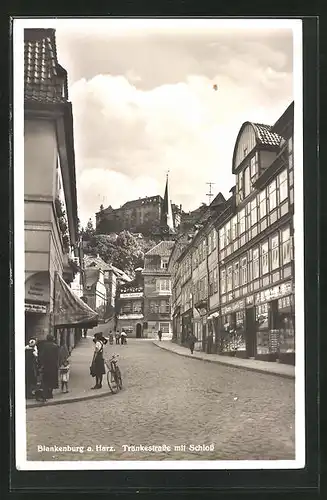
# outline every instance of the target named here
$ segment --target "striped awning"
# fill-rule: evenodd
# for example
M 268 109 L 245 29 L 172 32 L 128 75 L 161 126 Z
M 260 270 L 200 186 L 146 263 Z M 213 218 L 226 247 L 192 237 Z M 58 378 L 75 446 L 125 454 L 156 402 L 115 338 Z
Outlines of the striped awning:
M 54 327 L 69 328 L 69 327 L 90 328 L 98 324 L 98 314 L 76 295 L 74 293 L 58 273 L 56 273 L 55 280 L 55 290 L 54 313 L 53 317 L 54 319 Z

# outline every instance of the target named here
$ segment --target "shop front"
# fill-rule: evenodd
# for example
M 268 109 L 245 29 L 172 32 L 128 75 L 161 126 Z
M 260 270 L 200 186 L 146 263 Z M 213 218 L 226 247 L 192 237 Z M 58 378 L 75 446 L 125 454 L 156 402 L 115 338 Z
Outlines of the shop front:
M 193 320 L 192 322 L 193 317 L 192 313 L 192 309 L 190 309 L 181 315 L 182 321 L 181 341 L 180 341 L 182 345 L 186 345 L 188 340 L 187 341 L 189 332 L 194 333 L 193 328 Z
M 48 272 L 37 272 L 28 277 L 25 282 L 25 343 L 26 345 L 31 338 L 44 339 L 51 330 L 50 305 L 50 281 Z
M 291 364 L 295 364 L 295 326 L 294 295 L 291 281 L 286 283 L 270 288 L 255 294 L 256 334 L 256 358 L 272 361 L 278 361 Z
M 144 338 L 144 330 L 143 325 L 144 315 L 140 313 L 132 313 L 130 314 L 122 314 L 118 315 L 117 328 L 120 332 L 124 329 L 128 337 L 139 338 Z
M 216 344 L 216 349 L 218 353 L 240 357 L 247 357 L 246 336 L 246 301 L 243 299 L 221 308 L 221 317 L 219 323 L 219 335 Z

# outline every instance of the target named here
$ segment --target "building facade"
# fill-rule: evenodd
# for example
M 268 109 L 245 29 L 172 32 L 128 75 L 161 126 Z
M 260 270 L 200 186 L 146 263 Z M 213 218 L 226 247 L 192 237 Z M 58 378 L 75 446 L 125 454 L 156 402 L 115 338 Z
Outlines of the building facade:
M 202 217 L 203 223 L 179 259 L 180 275 L 186 274 L 181 293 L 181 314 L 187 315 L 186 307 L 191 311 L 187 281 L 190 272 L 184 272 L 187 255 L 191 255 L 192 289 L 192 330 L 199 340 L 198 347 L 207 351 L 259 359 L 276 360 L 294 363 L 295 352 L 294 305 L 294 229 L 293 225 L 294 203 L 293 129 L 293 102 L 273 126 L 247 122 L 242 125 L 235 144 L 232 171 L 236 178 L 230 199 L 215 207 L 216 214 Z M 172 270 L 172 280 L 174 284 L 182 281 L 180 277 L 176 280 L 177 265 Z M 191 325 L 186 315 L 184 322 L 187 330 Z M 186 339 L 182 334 L 181 343 Z M 174 289 L 173 297 L 178 293 Z
M 159 243 L 145 254 L 143 275 L 144 279 L 144 322 L 143 327 L 144 335 L 149 338 L 156 338 L 159 330 L 163 332 L 163 337 L 172 338 L 171 307 L 171 274 L 168 269 L 168 265 L 171 252 L 174 245 L 174 241 L 165 240 Z
M 117 310 L 117 316 L 116 327 L 121 331 L 123 328 L 129 337 L 140 338 L 144 338 L 145 336 L 143 325 L 144 325 L 144 279 L 140 268 L 136 273 L 135 279 L 129 283 L 121 284 L 118 290 L 116 306 Z
M 69 345 L 73 346 L 77 336 L 75 329 L 80 323 L 82 317 L 84 321 L 93 320 L 97 317 L 71 290 L 67 284 L 73 282 L 75 274 L 80 270 L 79 245 L 77 234 L 77 204 L 74 150 L 72 105 L 68 100 L 67 72 L 57 63 L 55 29 L 25 29 L 24 54 L 24 187 L 25 233 L 25 341 L 32 337 L 43 339 L 50 333 L 59 336 L 62 344 L 69 336 Z M 67 318 L 74 318 L 74 323 Z

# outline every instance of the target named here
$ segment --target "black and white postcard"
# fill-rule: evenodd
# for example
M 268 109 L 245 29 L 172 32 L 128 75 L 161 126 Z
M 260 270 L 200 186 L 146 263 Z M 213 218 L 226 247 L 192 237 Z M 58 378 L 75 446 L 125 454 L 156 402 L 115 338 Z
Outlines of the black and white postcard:
M 48 19 L 15 19 L 13 25 L 15 256 L 15 402 L 16 466 L 18 470 L 249 469 L 299 469 L 305 467 L 304 301 L 303 254 L 302 20 L 277 19 Z

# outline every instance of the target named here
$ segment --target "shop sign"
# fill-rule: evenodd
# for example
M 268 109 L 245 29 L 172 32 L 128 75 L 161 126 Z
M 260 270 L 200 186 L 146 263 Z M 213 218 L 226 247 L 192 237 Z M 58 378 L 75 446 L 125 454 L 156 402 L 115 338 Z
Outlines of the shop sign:
M 244 309 L 245 305 L 245 304 L 244 300 L 239 300 L 241 301 L 235 302 L 236 303 L 230 305 L 223 308 L 222 309 L 222 314 L 224 315 L 229 314 L 233 312 L 240 311 L 238 310 Z
M 290 294 L 292 290 L 292 286 L 290 282 L 281 285 L 270 288 L 259 293 L 257 293 L 255 298 L 256 304 L 258 304 L 273 300 L 285 295 Z
M 143 292 L 135 292 L 133 293 L 122 293 L 120 294 L 120 298 L 132 299 L 135 298 L 142 298 L 143 296 Z
M 49 277 L 47 272 L 34 273 L 26 282 L 25 285 L 25 299 L 33 301 L 34 300 L 42 302 L 49 302 L 50 298 L 49 287 Z
M 47 308 L 45 305 L 37 304 L 33 304 L 25 303 L 25 312 L 36 313 L 42 314 L 46 314 L 47 312 Z

